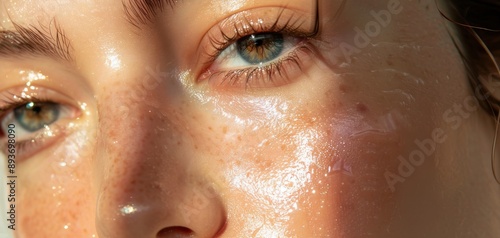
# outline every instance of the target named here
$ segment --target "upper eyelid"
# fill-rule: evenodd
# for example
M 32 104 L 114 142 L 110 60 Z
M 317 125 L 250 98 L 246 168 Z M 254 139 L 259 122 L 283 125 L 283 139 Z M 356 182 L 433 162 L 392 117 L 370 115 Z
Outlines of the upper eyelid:
M 86 115 L 95 114 L 89 109 L 95 107 L 95 91 L 89 79 L 80 74 L 69 66 L 61 67 L 59 63 L 49 61 L 48 64 L 44 64 L 40 66 L 29 62 L 25 64 L 22 62 L 14 62 L 11 64 L 7 63 L 6 69 L 0 68 L 0 74 L 4 74 L 4 78 L 0 80 L 0 107 L 6 107 L 5 99 L 12 104 L 12 99 L 16 100 L 14 95 L 20 98 L 27 98 L 34 97 L 39 99 L 61 103 L 74 107 Z
M 211 58 L 216 57 L 219 52 L 236 41 L 236 40 L 249 34 L 265 32 L 270 32 L 293 33 L 297 36 L 300 36 L 298 29 L 303 28 L 303 25 L 306 21 L 305 17 L 296 13 L 296 11 L 284 8 L 280 8 L 278 14 L 274 17 L 268 17 L 272 19 L 275 18 L 271 24 L 265 22 L 259 23 L 257 28 L 254 25 L 244 13 L 251 10 L 249 10 L 237 13 L 217 24 L 216 33 L 212 33 L 213 29 L 207 33 L 211 45 L 216 50 L 215 54 L 211 55 Z M 307 37 L 317 34 L 315 29 L 311 34 L 305 34 L 302 36 Z M 226 33 L 227 29 L 226 28 L 230 28 L 231 33 Z M 243 22 L 243 24 L 236 24 L 235 21 Z M 288 10 L 288 16 L 282 15 Z M 283 21 L 283 17 L 287 18 Z M 218 37 L 213 35 L 221 35 Z M 239 19 L 237 21 L 233 18 Z
M 30 102 L 35 102 L 39 103 L 46 102 L 50 102 L 50 100 L 42 99 L 35 97 L 30 98 L 32 99 L 22 99 L 18 101 L 14 102 L 10 102 L 4 101 L 7 105 L 3 107 L 0 107 L 0 118 L 6 113 L 18 107 Z
M 250 22 L 248 18 L 244 16 L 241 16 L 240 19 L 244 21 L 246 23 L 245 26 L 249 26 L 252 30 L 245 30 L 245 27 L 242 29 L 235 26 L 236 31 L 237 30 L 236 34 L 239 36 L 243 36 L 243 34 L 245 34 L 249 32 L 257 32 L 260 30 L 256 28 L 252 22 Z M 286 9 L 282 8 L 279 12 L 274 23 L 270 26 L 268 30 L 271 31 L 280 31 L 285 29 L 285 27 L 280 28 L 282 29 L 277 29 L 278 25 L 278 24 L 282 18 L 283 14 L 284 13 Z M 223 33 L 222 25 L 224 25 L 229 22 L 231 24 L 232 24 L 231 19 L 226 19 L 219 24 L 218 23 L 219 30 Z M 283 26 L 293 26 L 296 24 L 289 24 L 292 19 L 294 15 L 292 14 L 288 19 L 286 23 L 283 24 Z M 235 16 L 243 15 L 242 13 L 238 13 L 234 15 L 232 16 Z M 262 27 L 262 23 L 259 23 L 259 26 Z M 244 30 L 241 33 L 240 30 Z M 297 22 L 297 18 L 295 22 Z
M 29 102 L 54 102 L 71 106 L 81 110 L 79 105 L 70 97 L 53 89 L 41 86 L 36 86 L 36 90 L 35 88 L 34 91 L 37 95 L 32 95 L 28 92 L 27 98 L 20 95 L 24 92 L 21 91 L 26 87 L 22 86 L 18 86 L 0 92 L 0 117 L 12 109 L 16 107 L 21 106 Z M 17 99 L 13 99 L 13 97 L 17 97 Z
M 258 32 L 262 31 L 265 24 L 258 22 L 259 29 L 255 27 L 253 22 L 250 22 L 248 17 L 244 16 L 245 12 L 241 12 L 234 14 L 231 18 L 227 18 L 217 25 L 220 31 L 224 33 L 223 27 L 227 24 L 233 25 L 236 31 L 236 36 L 242 37 L 246 34 L 254 32 Z M 282 23 L 283 15 L 286 11 L 292 11 L 292 10 L 281 8 L 276 16 L 271 18 L 276 18 L 270 27 L 266 27 L 268 31 L 282 31 L 286 30 L 290 28 L 300 28 L 304 22 L 297 24 L 300 20 L 304 20 L 304 18 L 300 16 L 295 12 L 292 12 L 287 18 L 286 22 Z M 246 24 L 242 27 L 238 27 L 234 22 L 233 24 L 234 17 L 238 17 L 238 20 L 242 20 Z

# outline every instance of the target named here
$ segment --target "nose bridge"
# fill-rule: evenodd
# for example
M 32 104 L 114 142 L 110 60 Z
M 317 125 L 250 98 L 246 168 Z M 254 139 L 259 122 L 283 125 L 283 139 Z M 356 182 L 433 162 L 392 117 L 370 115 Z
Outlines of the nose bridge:
M 223 205 L 213 189 L 209 194 L 204 184 L 210 183 L 201 174 L 189 167 L 197 159 L 190 151 L 190 143 L 182 143 L 189 140 L 188 135 L 182 132 L 182 118 L 169 106 L 157 107 L 152 104 L 130 102 L 130 98 L 125 98 L 119 94 L 115 94 L 128 108 L 101 108 L 102 115 L 100 133 L 100 150 L 97 162 L 103 165 L 103 173 L 100 183 L 101 187 L 98 199 L 96 224 L 101 237 L 169 237 L 173 235 L 197 235 L 194 237 L 211 237 L 212 233 L 216 232 L 224 219 Z
M 148 106 L 137 102 L 132 102 L 131 98 L 123 97 L 122 92 L 117 92 L 115 98 L 107 100 L 120 100 L 124 104 L 112 104 L 124 106 L 113 108 L 102 107 L 100 111 L 100 139 L 102 147 L 97 162 L 104 167 L 100 183 L 101 187 L 98 200 L 97 225 L 106 237 L 126 237 L 130 235 L 123 227 L 129 227 L 134 224 L 135 230 L 145 232 L 138 228 L 144 221 L 148 213 L 161 207 L 165 210 L 169 210 L 168 205 L 173 200 L 169 192 L 179 194 L 183 192 L 173 190 L 181 188 L 168 183 L 178 180 L 181 175 L 175 172 L 168 166 L 163 166 L 169 158 L 163 158 L 161 151 L 169 146 L 160 147 L 162 136 L 157 136 L 153 139 L 151 134 L 155 129 L 157 121 L 149 112 Z M 170 197 L 170 202 L 164 204 L 156 197 Z M 159 196 L 148 197 L 149 192 Z M 135 237 L 141 237 L 147 234 L 140 234 Z M 162 212 L 165 217 L 169 212 Z

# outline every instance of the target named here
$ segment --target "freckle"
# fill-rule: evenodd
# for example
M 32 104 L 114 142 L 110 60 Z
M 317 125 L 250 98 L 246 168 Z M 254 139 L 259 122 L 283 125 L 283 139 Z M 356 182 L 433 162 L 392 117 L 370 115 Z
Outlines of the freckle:
M 227 126 L 223 127 L 223 133 L 226 134 L 227 132 L 227 127 L 225 127 Z
M 242 140 L 241 136 L 237 136 L 238 141 L 242 141 Z
M 343 93 L 347 93 L 349 90 L 348 86 L 347 86 L 343 84 L 342 83 L 339 87 L 339 90 Z
M 393 60 L 387 59 L 387 61 L 386 61 L 389 66 L 393 66 L 394 65 L 392 61 Z
M 196 145 L 194 145 L 195 150 L 198 150 L 198 146 Z
M 213 128 L 210 126 L 207 128 L 211 131 L 213 131 Z
M 313 126 L 315 123 L 316 119 L 315 117 L 307 116 L 305 117 L 303 117 L 302 120 L 303 120 L 305 125 L 311 127 L 309 126 Z
M 369 111 L 367 110 L 369 110 L 365 104 L 361 103 L 357 103 L 356 105 L 356 109 L 358 112 L 365 113 Z
M 286 147 L 286 145 L 282 144 L 281 147 L 280 147 L 282 151 L 285 151 Z

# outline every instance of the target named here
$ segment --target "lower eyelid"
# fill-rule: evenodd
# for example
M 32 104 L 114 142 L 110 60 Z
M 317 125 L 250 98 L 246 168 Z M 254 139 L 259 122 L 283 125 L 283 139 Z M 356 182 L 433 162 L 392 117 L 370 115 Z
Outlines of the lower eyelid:
M 53 145 L 64 138 L 66 133 L 67 133 L 65 129 L 60 127 L 52 126 L 51 128 L 46 130 L 37 132 L 33 138 L 24 140 L 16 140 L 15 144 L 16 148 L 16 162 L 19 163 L 23 162 L 34 155 L 34 154 L 39 153 L 42 149 L 47 148 Z M 6 148 L 7 144 L 7 140 L 2 140 L 1 147 Z M 6 151 L 5 148 L 1 151 Z
M 275 69 L 270 72 L 260 72 L 260 79 L 259 76 L 259 71 L 256 75 L 254 70 L 252 76 L 247 74 L 259 67 L 248 67 L 243 69 L 215 71 L 217 70 L 208 71 L 199 78 L 199 81 L 207 81 L 211 88 L 222 90 L 228 90 L 233 91 L 261 88 L 269 88 L 282 86 L 293 82 L 299 78 L 312 64 L 315 59 L 316 52 L 313 45 L 305 40 L 298 45 L 283 56 L 282 56 L 274 62 L 269 65 L 280 64 L 281 69 L 277 70 Z M 267 65 L 261 68 L 264 70 L 271 70 L 267 67 L 276 67 L 276 65 L 272 66 Z M 268 73 L 272 73 L 273 75 L 269 77 Z
M 74 131 L 76 127 L 72 126 L 75 125 L 69 121 L 73 120 L 70 118 L 66 118 L 52 124 L 36 132 L 32 133 L 33 135 L 29 138 L 20 139 L 16 136 L 15 140 L 16 152 L 16 162 L 22 162 L 28 159 L 38 153 L 62 141 Z M 0 139 L 0 146 L 1 152 L 5 153 L 7 145 L 7 138 L 5 138 L 5 134 L 1 136 L 4 137 Z

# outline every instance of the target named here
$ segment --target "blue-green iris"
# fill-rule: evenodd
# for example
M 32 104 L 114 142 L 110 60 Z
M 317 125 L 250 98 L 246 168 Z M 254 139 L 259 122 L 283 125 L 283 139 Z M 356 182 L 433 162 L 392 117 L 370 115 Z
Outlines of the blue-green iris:
M 43 128 L 44 126 L 49 125 L 56 121 L 58 119 L 60 112 L 60 108 L 59 104 L 48 102 L 39 103 L 31 102 L 24 105 L 14 109 L 14 115 L 15 119 L 23 129 L 30 132 L 34 132 Z
M 284 39 L 282 34 L 276 33 L 262 33 L 260 34 L 255 34 L 246 36 L 237 41 L 237 49 L 240 56 L 247 62 L 255 65 L 256 64 L 266 63 L 276 58 L 280 55 L 283 50 L 284 46 Z

